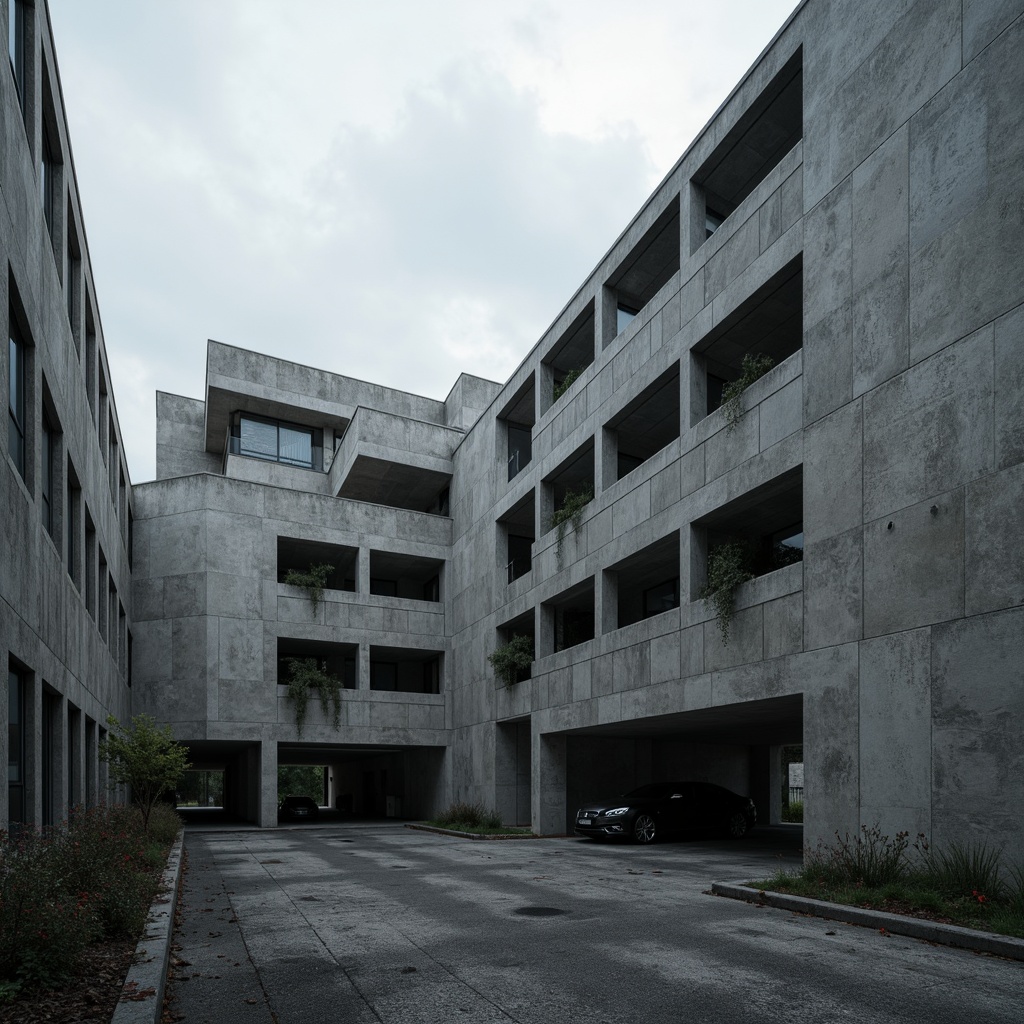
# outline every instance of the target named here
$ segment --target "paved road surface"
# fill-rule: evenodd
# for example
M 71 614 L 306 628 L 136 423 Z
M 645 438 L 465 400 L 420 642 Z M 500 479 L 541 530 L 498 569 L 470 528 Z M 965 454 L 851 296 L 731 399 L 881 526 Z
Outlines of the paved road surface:
M 1024 965 L 710 896 L 705 892 L 713 879 L 766 876 L 782 858 L 792 864 L 800 844 L 781 830 L 760 830 L 740 844 L 703 839 L 658 844 L 652 847 L 599 845 L 576 839 L 485 842 L 452 839 L 387 825 L 347 825 L 313 828 L 189 833 L 184 922 L 172 991 L 175 1011 L 189 1024 L 315 1024 L 398 1024 L 516 1022 L 526 1024 L 755 1022 L 977 1024 L 1024 1021 Z

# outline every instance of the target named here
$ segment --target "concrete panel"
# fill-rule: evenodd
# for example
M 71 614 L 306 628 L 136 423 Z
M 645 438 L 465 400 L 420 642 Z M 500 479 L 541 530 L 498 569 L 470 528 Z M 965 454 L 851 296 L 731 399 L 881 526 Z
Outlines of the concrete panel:
M 1024 850 L 1020 843 L 1020 808 L 1024 799 L 1024 610 L 1020 608 L 935 627 L 932 632 L 933 843 L 937 846 L 983 842 L 1002 847 L 1012 860 L 1024 865 Z
M 732 281 L 757 258 L 761 250 L 759 242 L 759 215 L 755 213 L 736 229 L 724 244 L 705 264 L 705 291 L 704 302 L 709 303 Z
M 862 635 L 862 577 L 863 543 L 862 532 L 859 527 L 834 536 L 805 544 L 803 567 L 804 581 L 804 649 L 818 648 L 860 639 Z
M 221 679 L 240 680 L 262 679 L 264 664 L 263 622 L 257 621 L 249 621 L 240 619 L 222 618 L 219 620 L 218 637 L 218 674 Z
M 805 543 L 812 543 L 845 532 L 861 525 L 863 520 L 862 443 L 862 409 L 860 401 L 851 404 L 810 426 L 804 433 L 803 501 L 804 509 L 803 524 Z
M 991 472 L 994 446 L 993 425 L 993 330 L 988 327 L 954 347 L 946 349 L 864 396 L 864 493 L 865 519 L 875 519 Z
M 803 594 L 795 594 L 767 602 L 763 605 L 764 625 L 764 658 L 769 659 L 800 652 L 803 645 Z
M 759 447 L 762 451 L 799 430 L 803 425 L 802 392 L 802 381 L 798 378 L 767 397 L 758 404 L 757 411 L 759 426 Z
M 870 523 L 864 527 L 864 635 L 872 636 L 948 620 L 964 614 L 964 499 L 962 490 L 955 490 Z
M 809 424 L 849 402 L 852 397 L 853 361 L 853 335 L 852 300 L 847 300 L 836 309 L 822 316 L 814 326 L 805 329 L 802 354 L 804 391 L 804 423 Z
M 912 836 L 922 833 L 931 836 L 931 714 L 930 631 L 925 629 L 863 641 L 859 646 L 860 668 L 860 778 L 862 822 L 879 825 L 889 836 L 906 829 Z
M 832 191 L 805 216 L 804 223 L 804 332 L 852 300 L 852 191 L 850 181 L 846 180 Z
M 808 684 L 804 690 L 804 714 L 803 745 L 805 772 L 804 806 L 805 810 L 804 835 L 805 847 L 814 848 L 820 841 L 831 846 L 835 840 L 834 831 L 856 833 L 861 825 L 859 810 L 859 689 L 856 645 L 844 645 L 801 658 L 801 671 Z
M 963 0 L 963 60 L 965 64 L 972 60 L 1018 17 L 1024 12 L 1024 0 Z
M 712 619 L 704 623 L 704 671 L 717 671 L 761 660 L 763 649 L 763 619 L 762 606 L 758 606 L 735 611 L 730 624 L 728 643 L 724 643 L 716 620 Z
M 911 126 L 911 362 L 953 342 L 1018 305 L 1024 295 L 1024 185 L 1019 171 L 1024 161 L 1024 133 L 1020 129 L 1020 97 L 1024 92 L 1024 19 L 1019 19 L 966 67 L 961 76 L 914 117 Z
M 965 612 L 968 616 L 1024 604 L 1024 545 L 1021 540 L 1024 535 L 1024 462 L 968 485 L 966 496 L 965 538 L 966 607 Z
M 994 327 L 995 352 L 994 383 L 994 406 L 996 443 L 995 468 L 1003 468 L 1024 461 L 1024 358 L 1020 357 L 1024 349 L 1024 304 L 997 321 Z
M 857 396 L 905 369 L 909 359 L 909 301 L 908 252 L 909 209 L 908 186 L 908 130 L 904 125 L 854 171 L 852 179 L 854 217 L 853 224 L 852 260 L 854 355 L 853 395 Z

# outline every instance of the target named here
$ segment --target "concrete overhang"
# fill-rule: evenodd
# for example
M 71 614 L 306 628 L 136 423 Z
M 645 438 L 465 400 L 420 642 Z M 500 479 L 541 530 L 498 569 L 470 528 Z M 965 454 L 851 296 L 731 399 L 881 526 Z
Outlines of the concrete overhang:
M 803 694 L 792 694 L 779 697 L 745 702 L 566 730 L 560 734 L 569 735 L 652 738 L 662 736 L 687 739 L 703 743 L 735 743 L 757 745 L 773 745 L 802 742 L 803 726 Z

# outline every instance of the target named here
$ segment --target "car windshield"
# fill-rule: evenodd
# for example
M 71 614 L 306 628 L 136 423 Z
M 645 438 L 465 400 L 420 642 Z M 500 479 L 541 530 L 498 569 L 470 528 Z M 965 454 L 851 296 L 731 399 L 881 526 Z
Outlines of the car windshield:
M 680 784 L 672 783 L 656 783 L 642 786 L 623 795 L 627 798 L 642 799 L 661 798 L 668 797 L 677 792 L 681 792 Z

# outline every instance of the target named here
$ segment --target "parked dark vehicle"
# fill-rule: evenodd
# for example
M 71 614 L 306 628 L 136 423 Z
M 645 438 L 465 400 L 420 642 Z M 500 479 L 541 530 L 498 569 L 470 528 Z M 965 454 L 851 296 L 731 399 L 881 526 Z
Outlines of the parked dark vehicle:
M 301 821 L 317 819 L 319 815 L 319 807 L 313 799 L 307 796 L 285 796 L 281 802 L 278 814 L 279 821 Z
M 574 831 L 576 835 L 597 839 L 630 838 L 640 843 L 651 843 L 661 835 L 689 830 L 715 829 L 734 839 L 742 838 L 756 823 L 756 809 L 752 799 L 734 793 L 715 784 L 700 782 L 671 781 L 646 785 L 614 798 L 586 803 L 577 812 Z

